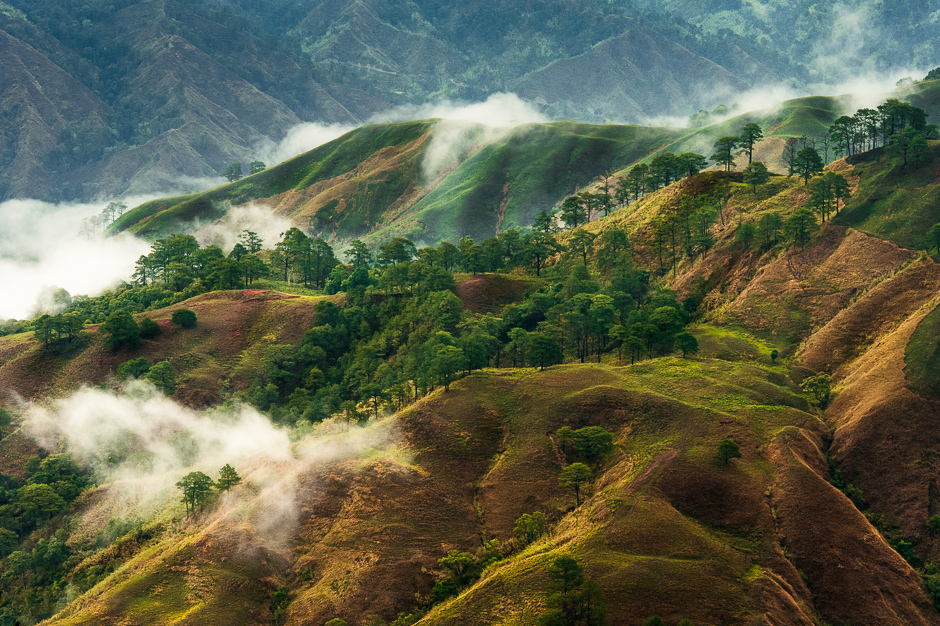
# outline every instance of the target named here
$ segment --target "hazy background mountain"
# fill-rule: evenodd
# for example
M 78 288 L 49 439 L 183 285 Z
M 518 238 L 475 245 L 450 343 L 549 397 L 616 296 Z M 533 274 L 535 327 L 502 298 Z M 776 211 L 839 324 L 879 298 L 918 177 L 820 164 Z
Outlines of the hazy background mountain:
M 290 128 L 302 122 L 357 124 L 396 107 L 440 100 L 477 101 L 499 92 L 518 92 L 554 119 L 641 121 L 660 115 L 684 115 L 749 87 L 780 80 L 804 80 L 803 70 L 766 46 L 730 33 L 706 34 L 677 18 L 641 11 L 624 2 L 603 3 L 586 0 L 545 0 L 513 5 L 477 1 L 451 5 L 435 1 L 329 0 L 309 4 L 291 0 L 249 0 L 177 2 L 171 0 L 62 2 L 49 0 L 0 2 L 0 79 L 5 86 L 0 107 L 0 198 L 32 197 L 50 200 L 99 198 L 183 187 L 203 187 L 231 162 L 253 160 L 284 138 Z
M 759 41 L 805 67 L 812 78 L 819 81 L 840 81 L 857 79 L 862 72 L 885 71 L 907 67 L 929 68 L 937 65 L 938 18 L 940 14 L 940 4 L 937 0 L 886 2 L 878 0 L 858 0 L 851 2 L 817 2 L 813 0 L 703 0 L 638 0 L 638 4 L 654 10 L 665 10 L 694 24 L 711 34 L 731 33 Z
M 358 125 L 395 109 L 439 101 L 476 102 L 505 91 L 518 94 L 551 120 L 648 123 L 669 118 L 681 120 L 694 111 L 733 101 L 748 90 L 783 85 L 794 88 L 906 67 L 934 67 L 937 2 L 830 4 L 726 1 L 531 0 L 523 3 L 360 0 L 191 0 L 0 0 L 0 181 L 0 198 L 29 197 L 47 200 L 102 199 L 122 195 L 206 188 L 229 163 L 264 158 L 300 122 Z

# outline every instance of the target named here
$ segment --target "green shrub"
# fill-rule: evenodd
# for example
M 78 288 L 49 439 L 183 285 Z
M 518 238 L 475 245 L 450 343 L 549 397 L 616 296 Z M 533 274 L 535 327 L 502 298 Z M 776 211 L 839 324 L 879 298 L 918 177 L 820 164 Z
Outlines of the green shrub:
M 111 313 L 106 320 L 99 328 L 100 332 L 105 335 L 105 342 L 107 346 L 113 350 L 118 350 L 123 347 L 136 348 L 140 345 L 141 341 L 140 331 L 132 316 L 124 310 L 120 309 Z
M 573 455 L 588 463 L 597 463 L 613 450 L 613 434 L 598 426 L 589 426 L 576 430 L 572 430 L 567 427 L 563 427 L 556 432 L 563 452 L 567 455 Z
M 137 379 L 149 372 L 150 366 L 148 361 L 144 356 L 139 358 L 130 360 L 120 364 L 117 369 L 116 374 L 121 379 L 127 379 L 132 378 Z
M 197 317 L 195 313 L 188 309 L 177 309 L 172 315 L 171 319 L 172 323 L 187 329 L 194 328 L 197 324 Z
M 844 493 L 858 508 L 862 508 L 867 505 L 867 501 L 865 499 L 861 490 L 852 484 L 850 484 L 845 487 Z
M 162 361 L 152 366 L 144 377 L 151 382 L 166 395 L 169 396 L 175 393 L 176 385 L 176 376 L 175 371 L 172 366 L 168 361 Z
M 273 593 L 271 608 L 273 614 L 274 622 L 279 623 L 285 612 L 289 603 L 290 589 L 289 585 L 282 585 Z
M 929 531 L 934 534 L 940 534 L 940 515 L 936 514 L 927 519 L 926 525 Z
M 139 324 L 141 339 L 154 339 L 163 332 L 158 323 L 149 318 L 145 318 Z

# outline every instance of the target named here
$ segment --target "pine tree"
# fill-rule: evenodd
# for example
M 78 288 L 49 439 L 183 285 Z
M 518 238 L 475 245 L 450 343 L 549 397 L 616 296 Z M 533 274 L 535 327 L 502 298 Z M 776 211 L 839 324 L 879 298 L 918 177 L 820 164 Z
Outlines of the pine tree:
M 241 483 L 243 481 L 234 468 L 230 464 L 226 464 L 220 469 L 218 479 L 216 482 L 218 489 L 222 491 L 228 491 L 233 487 Z
M 738 144 L 743 148 L 742 153 L 748 154 L 748 164 L 752 164 L 753 149 L 756 142 L 763 138 L 763 134 L 760 125 L 752 122 L 745 125 L 738 139 Z
M 213 489 L 213 482 L 211 478 L 203 472 L 197 471 L 188 474 L 175 484 L 182 492 L 182 499 L 186 508 L 187 517 L 195 514 L 196 508 L 206 503 L 212 495 Z

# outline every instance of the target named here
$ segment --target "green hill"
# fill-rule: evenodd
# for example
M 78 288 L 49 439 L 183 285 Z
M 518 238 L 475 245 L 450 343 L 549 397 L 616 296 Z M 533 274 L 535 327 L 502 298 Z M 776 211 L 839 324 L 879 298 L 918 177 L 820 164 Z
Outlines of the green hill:
M 858 177 L 858 188 L 837 221 L 912 249 L 927 249 L 927 231 L 940 220 L 940 182 L 937 177 L 936 159 L 940 146 L 937 142 L 930 142 L 934 157 L 920 164 L 904 167 L 894 159 L 889 158 L 881 148 L 847 160 L 852 165 L 851 174 Z
M 240 181 L 201 194 L 149 202 L 123 215 L 112 227 L 112 233 L 124 230 L 150 238 L 193 229 L 202 223 L 221 217 L 230 206 L 261 200 L 303 227 L 341 241 L 368 236 L 382 240 L 398 234 L 431 244 L 468 235 L 480 240 L 512 227 L 529 227 L 540 210 L 550 211 L 556 203 L 574 190 L 591 182 L 601 172 L 622 168 L 652 153 L 680 134 L 677 130 L 628 126 L 601 126 L 564 122 L 502 130 L 473 125 L 462 128 L 457 140 L 464 150 L 453 155 L 435 180 L 425 180 L 429 146 L 435 141 L 434 121 L 368 125 L 303 155 Z M 451 136 L 442 132 L 445 142 Z
M 566 196 L 593 183 L 604 173 L 618 173 L 663 151 L 711 154 L 716 138 L 737 134 L 747 122 L 758 122 L 766 136 L 756 147 L 756 156 L 776 172 L 787 171 L 781 159 L 785 139 L 800 136 L 821 137 L 836 118 L 848 111 L 848 98 L 811 97 L 787 101 L 772 110 L 746 113 L 700 128 L 678 129 L 565 122 L 526 125 L 510 129 L 495 129 L 480 125 L 432 120 L 364 126 L 312 151 L 237 182 L 198 194 L 149 202 L 125 214 L 111 228 L 112 232 L 128 231 L 152 239 L 180 231 L 190 232 L 224 215 L 231 207 L 261 201 L 302 228 L 340 242 L 362 237 L 381 242 L 397 235 L 428 244 L 470 236 L 479 241 L 511 228 L 528 228 L 542 209 L 550 213 Z
M 147 400 L 152 422 L 166 405 L 185 416 L 173 424 L 214 420 L 214 429 L 237 423 L 243 401 L 266 415 L 243 410 L 282 441 L 283 453 L 269 458 L 257 435 L 234 438 L 259 459 L 239 467 L 244 481 L 187 518 L 173 484 L 199 460 L 162 471 L 155 448 L 184 459 L 204 427 L 153 433 L 154 449 L 130 435 L 86 454 L 98 485 L 74 488 L 61 463 L 62 439 L 34 439 L 25 407 L 14 406 L 15 422 L 0 438 L 0 524 L 18 529 L 0 534 L 0 624 L 48 619 L 47 624 L 294 624 L 318 626 L 337 618 L 351 625 L 534 624 L 549 608 L 550 569 L 560 556 L 572 557 L 605 600 L 609 624 L 639 625 L 652 615 L 699 624 L 940 624 L 940 550 L 935 458 L 940 451 L 936 376 L 940 265 L 916 248 L 932 218 L 936 146 L 924 164 L 906 168 L 879 149 L 829 164 L 828 171 L 846 177 L 853 195 L 832 220 L 814 217 L 804 240 L 786 226 L 811 200 L 803 179 L 778 175 L 752 190 L 737 172 L 706 171 L 657 191 L 586 226 L 553 235 L 569 251 L 549 254 L 541 273 L 500 245 L 488 272 L 464 258 L 455 269 L 433 253 L 368 269 L 335 266 L 341 292 L 329 296 L 295 282 L 278 293 L 261 277 L 256 289 L 214 291 L 147 313 L 164 332 L 133 347 L 109 351 L 101 325 L 87 325 L 74 339 L 42 342 L 35 332 L 0 337 L 0 387 L 55 413 L 68 410 L 73 391 L 109 404 L 123 397 L 113 376 L 130 358 L 169 362 L 178 379 L 171 399 Z M 485 126 L 464 126 L 451 158 L 428 162 L 436 132 L 432 121 L 367 126 L 291 161 L 210 192 L 146 204 L 125 215 L 114 227 L 153 237 L 218 216 L 230 206 L 260 200 L 332 237 L 410 235 L 430 242 L 519 224 L 607 168 L 621 168 L 702 134 L 732 131 L 745 117 L 695 131 L 562 123 L 525 126 L 494 137 Z M 800 99 L 761 117 L 769 144 L 823 124 L 838 112 L 836 99 Z M 160 507 L 144 514 L 126 505 L 127 490 L 143 492 L 158 478 L 166 485 Z M 577 492 L 558 479 L 576 462 L 590 470 Z M 218 259 L 200 276 L 215 285 L 237 261 Z M 172 312 L 185 307 L 198 314 L 196 329 L 173 326 Z M 542 512 L 545 526 L 527 537 L 516 522 Z M 125 289 L 120 302 L 134 303 L 135 289 L 170 289 L 163 285 Z M 51 491 L 62 498 L 38 507 L 34 494 Z M 141 472 L 111 479 L 113 466 Z M 196 277 L 186 289 L 207 289 Z

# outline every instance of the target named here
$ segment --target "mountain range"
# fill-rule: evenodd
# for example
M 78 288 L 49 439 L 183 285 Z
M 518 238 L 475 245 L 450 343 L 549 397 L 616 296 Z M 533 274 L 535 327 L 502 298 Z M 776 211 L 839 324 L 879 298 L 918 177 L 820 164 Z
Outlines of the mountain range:
M 67 2 L 14 0 L 0 4 L 0 39 L 4 92 L 0 108 L 0 198 L 29 197 L 47 200 L 101 199 L 203 185 L 232 162 L 254 160 L 300 122 L 356 124 L 401 106 L 440 100 L 477 101 L 499 92 L 516 92 L 552 119 L 639 121 L 663 115 L 685 115 L 753 87 L 783 80 L 801 82 L 808 76 L 801 66 L 751 38 L 724 32 L 712 35 L 675 17 L 640 10 L 628 3 L 546 0 L 508 7 L 486 2 L 464 3 L 459 8 L 438 2 L 325 1 L 311 5 L 294 1 L 236 2 L 154 0 Z
M 0 0 L 0 298 L 37 301 L 32 318 L 0 320 L 0 625 L 175 626 L 940 626 L 940 127 L 940 76 L 931 72 L 940 2 L 724 0 L 527 0 L 516 3 L 428 0 Z M 83 295 L 67 281 L 100 271 L 111 288 Z M 769 87 L 789 95 L 733 106 L 742 93 Z M 303 128 L 332 139 L 303 148 Z M 471 121 L 448 113 L 482 101 Z M 845 93 L 811 86 L 856 81 Z M 916 75 L 883 89 L 904 66 Z
M 0 563 L 7 585 L 1 618 L 13 623 L 26 609 L 56 625 L 119 622 L 130 624 L 324 624 L 533 624 L 546 607 L 551 567 L 563 555 L 575 559 L 604 595 L 610 622 L 637 625 L 657 614 L 669 625 L 688 618 L 694 624 L 938 624 L 937 536 L 930 521 L 940 511 L 936 486 L 937 336 L 940 270 L 924 236 L 938 220 L 937 141 L 919 165 L 905 166 L 882 147 L 830 163 L 826 172 L 846 178 L 851 194 L 838 214 L 817 224 L 803 243 L 762 231 L 769 215 L 789 222 L 811 202 L 804 180 L 779 174 L 754 190 L 736 173 L 702 172 L 582 226 L 553 236 L 573 252 L 585 237 L 602 244 L 612 232 L 629 236 L 629 260 L 619 269 L 647 276 L 653 298 L 687 310 L 695 354 L 629 352 L 599 341 L 596 360 L 525 368 L 505 343 L 486 366 L 397 408 L 389 394 L 386 414 L 343 428 L 342 411 L 316 428 L 304 417 L 292 424 L 282 407 L 253 421 L 231 398 L 269 403 L 302 359 L 325 359 L 347 333 L 340 316 L 358 317 L 366 375 L 379 379 L 401 363 L 411 338 L 433 330 L 458 307 L 462 325 L 489 318 L 496 324 L 522 324 L 553 298 L 583 303 L 601 296 L 603 257 L 593 252 L 555 255 L 539 276 L 521 266 L 512 272 L 459 273 L 432 315 L 374 331 L 361 315 L 422 307 L 421 290 L 392 286 L 397 265 L 374 269 L 375 285 L 330 295 L 283 282 L 277 273 L 247 288 L 209 291 L 135 314 L 152 320 L 162 332 L 134 347 L 108 348 L 104 324 L 88 323 L 74 340 L 50 347 L 31 331 L 0 336 L 0 386 L 34 403 L 0 439 L 0 472 L 22 482 L 21 491 L 53 479 L 35 469 L 54 441 L 37 434 L 51 428 L 72 442 L 69 449 L 95 465 L 99 482 L 33 532 Z M 429 121 L 365 127 L 306 155 L 214 191 L 231 199 L 263 189 L 280 190 L 282 199 L 334 192 L 351 207 L 395 172 L 420 170 L 412 153 L 431 139 Z M 605 155 L 605 137 L 674 145 L 696 138 L 657 135 L 658 129 L 552 124 L 528 129 L 516 150 L 549 155 L 558 143 Z M 705 252 L 665 247 L 676 263 L 665 270 L 655 229 L 683 211 L 689 198 L 712 197 L 723 184 L 728 195 Z M 189 462 L 202 466 L 222 458 L 235 462 L 246 481 L 191 518 L 167 491 Z M 602 428 L 614 443 L 576 503 L 557 474 L 577 457 L 563 429 Z M 199 195 L 138 206 L 117 225 L 155 237 L 187 228 L 187 212 L 212 203 Z M 169 399 L 129 382 L 121 394 L 113 374 L 141 361 L 170 364 L 176 380 Z M 828 119 L 827 98 L 794 101 L 762 121 L 795 132 Z M 487 564 L 447 595 L 451 558 Z M 79 304 L 92 315 L 112 297 L 128 304 L 156 288 L 153 284 Z M 519 520 L 536 511 L 546 515 L 546 531 L 520 544 Z M 831 395 L 814 395 L 806 382 L 823 375 L 831 379 Z M 180 308 L 199 317 L 194 329 L 173 322 Z M 715 456 L 725 439 L 736 442 L 740 458 Z M 343 385 L 352 385 L 359 363 L 345 359 Z M 924 82 L 919 97 L 929 101 L 938 87 Z M 318 386 L 324 372 L 314 367 L 305 379 Z M 299 411 L 314 404 L 312 395 L 298 395 Z M 177 473 L 153 462 L 170 458 Z M 110 440 L 113 426 L 130 435 Z M 353 228 L 341 219 L 327 228 Z

